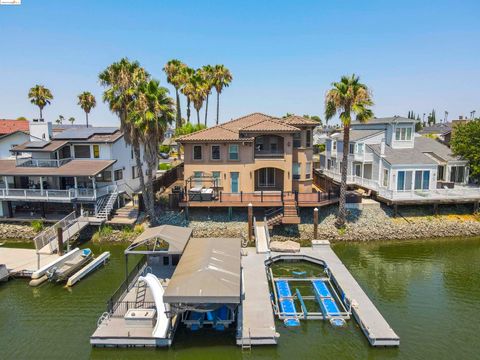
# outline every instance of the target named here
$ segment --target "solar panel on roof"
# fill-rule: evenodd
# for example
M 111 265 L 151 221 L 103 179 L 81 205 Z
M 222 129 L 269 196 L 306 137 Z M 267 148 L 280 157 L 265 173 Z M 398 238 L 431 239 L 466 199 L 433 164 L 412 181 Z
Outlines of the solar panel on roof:
M 68 129 L 62 132 L 55 136 L 55 139 L 87 139 L 94 135 L 110 135 L 119 130 L 115 127 L 90 127 L 88 128 L 82 128 Z
M 27 149 L 28 148 L 43 148 L 51 142 L 43 141 L 33 141 L 26 144 Z

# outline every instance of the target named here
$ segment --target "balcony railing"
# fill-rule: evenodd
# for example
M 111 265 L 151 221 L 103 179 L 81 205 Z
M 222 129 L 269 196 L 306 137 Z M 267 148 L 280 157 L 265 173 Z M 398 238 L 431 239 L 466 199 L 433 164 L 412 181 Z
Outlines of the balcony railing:
M 347 184 L 352 184 L 364 187 L 372 190 L 378 193 L 379 196 L 391 200 L 416 200 L 420 201 L 425 200 L 460 199 L 480 199 L 480 187 L 455 186 L 453 189 L 421 189 L 399 190 L 390 190 L 379 185 L 378 181 L 370 179 L 366 179 L 358 176 L 351 175 L 347 175 Z M 331 170 L 323 169 L 322 172 L 327 176 L 338 182 L 341 182 L 341 174 Z
M 47 189 L 49 190 L 34 189 L 0 188 L 0 200 L 34 201 L 37 200 L 50 201 L 54 202 L 59 201 L 82 200 L 93 201 L 114 191 L 115 187 L 114 185 L 110 185 L 95 189 L 73 189 L 63 190 Z
M 67 163 L 73 159 L 71 158 L 67 158 L 56 160 L 58 159 L 42 159 L 22 158 L 17 158 L 16 161 L 16 166 L 23 167 L 59 167 Z
M 256 158 L 282 158 L 284 155 L 284 150 L 282 149 L 272 150 L 265 149 L 267 150 L 255 150 L 254 154 Z

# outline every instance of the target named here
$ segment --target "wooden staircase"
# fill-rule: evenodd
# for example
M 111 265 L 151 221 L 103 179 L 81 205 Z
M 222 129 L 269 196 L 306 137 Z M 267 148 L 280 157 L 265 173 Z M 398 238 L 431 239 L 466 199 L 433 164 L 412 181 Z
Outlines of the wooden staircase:
M 287 224 L 300 224 L 300 217 L 298 213 L 297 202 L 293 199 L 291 200 L 286 200 L 283 207 L 270 209 L 265 212 L 265 218 L 269 229 L 272 229 L 274 225 Z

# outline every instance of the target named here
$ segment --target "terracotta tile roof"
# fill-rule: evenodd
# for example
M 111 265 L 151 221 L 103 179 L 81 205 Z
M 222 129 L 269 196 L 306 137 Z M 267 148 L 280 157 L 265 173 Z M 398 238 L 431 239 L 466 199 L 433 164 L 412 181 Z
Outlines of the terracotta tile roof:
M 266 119 L 248 126 L 241 129 L 240 132 L 297 132 L 301 130 L 291 125 L 285 124 L 280 121 L 272 119 Z
M 75 159 L 57 168 L 58 167 L 16 167 L 16 160 L 0 160 L 0 175 L 5 175 L 36 176 L 95 176 L 102 171 L 115 163 L 117 160 L 79 160 Z
M 236 119 L 230 121 L 226 123 L 209 128 L 190 134 L 180 137 L 177 141 L 181 143 L 186 142 L 211 141 L 253 141 L 254 137 L 242 136 L 241 133 L 257 132 L 295 132 L 300 130 L 293 126 L 284 123 L 277 118 L 260 113 L 254 113 L 249 115 Z
M 29 132 L 29 124 L 27 120 L 16 120 L 4 119 L 0 119 L 0 135 L 5 134 L 7 134 L 18 131 Z
M 321 124 L 320 123 L 314 120 L 300 116 L 296 115 L 292 115 L 282 119 L 280 119 L 284 122 L 290 125 L 311 126 L 318 126 Z

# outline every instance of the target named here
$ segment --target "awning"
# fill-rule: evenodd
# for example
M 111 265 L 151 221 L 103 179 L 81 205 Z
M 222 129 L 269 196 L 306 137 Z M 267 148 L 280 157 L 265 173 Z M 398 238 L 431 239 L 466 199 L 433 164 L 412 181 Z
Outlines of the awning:
M 125 250 L 125 254 L 151 254 L 157 252 L 172 254 L 182 254 L 189 240 L 192 233 L 192 229 L 184 227 L 169 225 L 161 225 L 156 227 L 148 228 L 132 242 L 132 244 Z M 162 241 L 168 243 L 168 249 L 162 249 L 159 243 Z M 144 245 L 150 245 L 149 250 L 141 247 Z
M 198 304 L 209 304 L 213 303 L 228 304 L 240 304 L 241 288 L 241 267 L 240 260 L 241 238 L 195 238 L 190 240 L 168 285 L 164 295 L 164 302 L 169 303 Z

